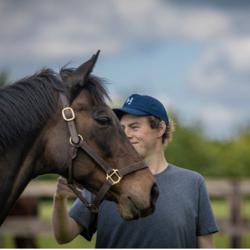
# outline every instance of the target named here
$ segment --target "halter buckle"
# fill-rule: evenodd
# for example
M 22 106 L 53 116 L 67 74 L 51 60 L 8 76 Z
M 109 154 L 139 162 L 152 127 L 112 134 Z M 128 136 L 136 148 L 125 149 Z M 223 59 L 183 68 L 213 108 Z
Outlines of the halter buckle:
M 74 120 L 75 119 L 75 115 L 74 110 L 70 107 L 66 107 L 62 109 L 62 115 L 64 120 L 68 122 Z M 70 117 L 67 117 L 66 112 L 69 111 L 70 111 L 71 115 L 70 113 Z
M 111 182 L 112 185 L 118 184 L 121 180 L 122 179 L 122 175 L 121 177 L 118 171 L 118 169 L 112 169 L 112 171 L 109 175 L 107 172 L 106 177 L 106 179 Z

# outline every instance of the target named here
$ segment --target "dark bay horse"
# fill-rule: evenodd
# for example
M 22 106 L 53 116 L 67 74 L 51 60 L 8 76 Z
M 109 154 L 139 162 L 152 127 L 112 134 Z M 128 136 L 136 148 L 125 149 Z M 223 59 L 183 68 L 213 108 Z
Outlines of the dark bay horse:
M 139 156 L 129 142 L 121 128 L 118 120 L 112 111 L 105 102 L 108 97 L 107 93 L 101 80 L 91 74 L 99 53 L 76 69 L 64 69 L 58 74 L 49 69 L 45 69 L 38 73 L 18 81 L 10 86 L 0 89 L 0 220 L 0 226 L 13 205 L 31 179 L 46 173 L 55 173 L 63 176 L 68 179 L 71 186 L 76 182 L 97 195 L 96 205 L 100 203 L 103 198 L 115 201 L 118 205 L 119 212 L 123 218 L 128 220 L 148 215 L 153 212 L 158 192 L 154 179 L 148 168 L 143 165 Z M 78 188 L 72 187 L 76 193 Z

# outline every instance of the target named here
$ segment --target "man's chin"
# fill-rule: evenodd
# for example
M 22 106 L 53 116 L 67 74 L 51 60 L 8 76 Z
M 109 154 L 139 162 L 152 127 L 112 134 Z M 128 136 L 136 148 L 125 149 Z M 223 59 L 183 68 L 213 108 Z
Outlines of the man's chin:
M 145 155 L 145 153 L 141 148 L 137 147 L 139 148 L 135 148 L 137 152 L 144 161 Z

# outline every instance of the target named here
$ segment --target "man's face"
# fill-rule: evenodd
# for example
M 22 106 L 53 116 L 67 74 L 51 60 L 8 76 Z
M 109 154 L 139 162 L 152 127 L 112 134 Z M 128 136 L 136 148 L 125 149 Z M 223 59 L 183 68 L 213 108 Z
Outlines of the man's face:
M 143 116 L 142 117 L 125 114 L 121 119 L 120 121 L 121 125 L 125 132 L 125 133 L 132 144 L 136 150 L 143 159 L 149 156 L 154 153 L 157 147 L 156 146 L 157 142 L 159 139 L 159 133 L 157 129 L 153 129 L 151 128 L 147 117 Z

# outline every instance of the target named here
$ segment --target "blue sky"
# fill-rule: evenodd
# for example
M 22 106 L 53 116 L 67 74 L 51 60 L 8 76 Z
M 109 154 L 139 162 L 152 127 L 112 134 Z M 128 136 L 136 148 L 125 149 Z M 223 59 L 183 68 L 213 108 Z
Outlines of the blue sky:
M 46 66 L 56 70 L 67 63 L 73 66 L 77 66 L 101 48 L 101 55 L 94 71 L 95 74 L 106 79 L 111 83 L 108 87 L 114 106 L 118 105 L 130 94 L 135 92 L 152 95 L 160 99 L 167 108 L 177 113 L 182 122 L 189 124 L 199 121 L 203 124 L 206 134 L 213 138 L 223 139 L 235 133 L 239 127 L 249 125 L 250 121 L 249 105 L 250 91 L 249 77 L 250 73 L 250 31 L 249 27 L 250 19 L 250 1 L 210 0 L 205 1 L 191 0 L 172 0 L 167 1 L 153 0 L 90 0 L 45 0 L 41 1 L 25 0 L 0 0 L 0 69 L 7 69 L 10 73 L 10 79 L 14 81 L 31 74 Z

